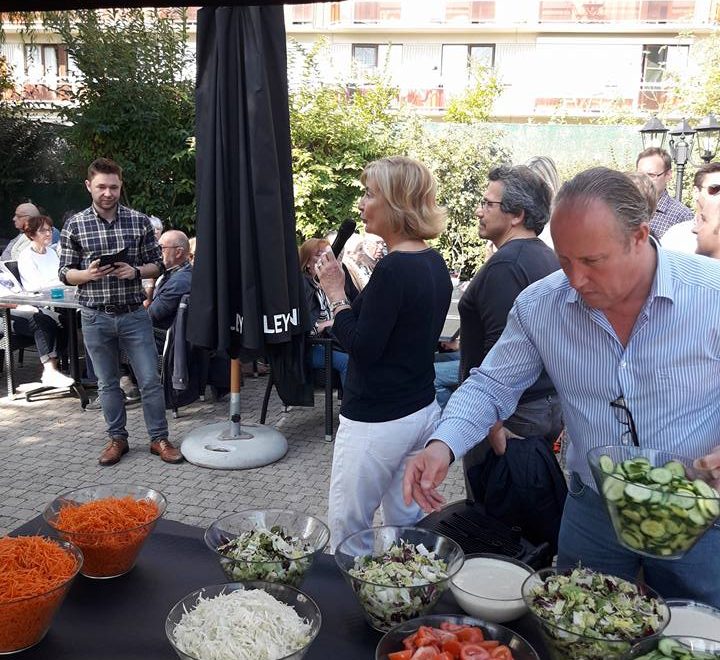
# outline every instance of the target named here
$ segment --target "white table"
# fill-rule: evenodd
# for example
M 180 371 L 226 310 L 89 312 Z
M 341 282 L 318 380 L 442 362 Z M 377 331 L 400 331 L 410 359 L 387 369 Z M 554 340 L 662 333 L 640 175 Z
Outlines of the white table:
M 0 348 L 4 348 L 4 356 L 8 397 L 12 398 L 16 396 L 16 391 L 14 379 L 14 360 L 12 350 L 10 350 L 12 329 L 11 318 L 11 308 L 5 305 L 32 305 L 38 307 L 53 307 L 64 317 L 64 325 L 68 331 L 68 347 L 71 376 L 75 382 L 70 388 L 47 388 L 42 391 L 50 391 L 59 395 L 70 395 L 78 397 L 83 408 L 87 405 L 89 399 L 81 383 L 81 376 L 79 362 L 79 340 L 75 315 L 75 311 L 81 307 L 76 298 L 76 287 L 65 287 L 53 287 L 63 289 L 64 298 L 52 298 L 49 288 L 36 293 L 0 294 L 0 304 L 4 320 L 5 331 L 4 336 L 0 341 Z M 39 394 L 39 389 L 25 395 L 28 401 L 33 394 Z

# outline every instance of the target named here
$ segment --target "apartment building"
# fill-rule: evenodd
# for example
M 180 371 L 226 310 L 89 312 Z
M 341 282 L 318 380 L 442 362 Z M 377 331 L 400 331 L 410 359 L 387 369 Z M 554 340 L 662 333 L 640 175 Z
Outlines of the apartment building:
M 560 115 L 576 121 L 619 110 L 647 115 L 663 100 L 669 76 L 686 71 L 694 42 L 707 36 L 720 25 L 720 0 L 608 0 L 601 2 L 530 0 L 347 0 L 340 2 L 285 6 L 287 38 L 307 49 L 321 38 L 325 46 L 319 56 L 321 78 L 358 89 L 370 83 L 375 75 L 384 74 L 398 89 L 398 103 L 411 105 L 431 116 L 441 116 L 450 100 L 468 87 L 473 62 L 494 68 L 503 89 L 494 107 L 494 117 L 507 121 L 543 120 Z M 32 42 L 24 40 L 22 30 L 6 25 L 1 54 L 12 67 L 16 81 L 15 89 L 4 95 L 48 110 L 67 101 L 80 80 L 76 66 L 54 34 L 36 34 Z M 289 69 L 290 85 L 298 72 Z M 191 26 L 193 48 L 195 22 Z

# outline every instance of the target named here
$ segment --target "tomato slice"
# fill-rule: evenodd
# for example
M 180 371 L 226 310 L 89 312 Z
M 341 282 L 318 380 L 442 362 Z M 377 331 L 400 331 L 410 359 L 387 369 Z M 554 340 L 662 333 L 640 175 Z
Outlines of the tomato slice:
M 412 658 L 413 652 L 412 650 L 407 650 L 394 652 L 388 654 L 388 660 L 409 660 Z
M 491 658 L 494 660 L 514 660 L 511 650 L 506 646 L 502 645 L 494 649 L 491 653 Z
M 436 660 L 454 660 L 454 656 L 447 652 L 442 651 L 444 652 L 442 652 L 436 656 Z
M 411 657 L 411 660 L 436 660 L 440 652 L 437 646 L 424 646 L 417 649 Z
M 460 660 L 491 660 L 491 656 L 489 652 L 477 644 L 465 643 L 462 648 L 459 656 Z
M 442 647 L 442 651 L 450 653 L 453 658 L 459 658 L 462 645 L 457 639 L 451 639 L 443 642 Z
M 444 621 L 440 623 L 440 629 L 446 631 L 455 632 L 463 629 L 467 627 L 467 626 L 451 623 L 453 622 Z
M 478 643 L 484 641 L 484 635 L 481 629 L 474 627 L 466 627 L 456 632 L 457 638 L 462 642 Z
M 495 649 L 500 646 L 500 642 L 496 640 L 486 640 L 478 644 L 487 650 L 491 650 Z

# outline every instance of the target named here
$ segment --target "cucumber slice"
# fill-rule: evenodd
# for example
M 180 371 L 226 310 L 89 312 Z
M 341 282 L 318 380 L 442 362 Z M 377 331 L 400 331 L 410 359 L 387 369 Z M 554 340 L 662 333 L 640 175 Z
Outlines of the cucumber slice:
M 720 494 L 711 486 L 705 482 L 700 479 L 695 479 L 692 483 L 697 493 L 703 497 L 716 499 L 720 498 Z
M 645 535 L 655 539 L 664 537 L 667 532 L 665 526 L 661 522 L 651 519 L 645 519 L 640 524 L 640 530 Z
M 706 516 L 707 519 L 712 520 L 720 516 L 720 504 L 718 500 L 710 499 L 702 499 L 698 501 L 697 505 Z
M 658 484 L 667 484 L 671 482 L 673 478 L 673 473 L 665 468 L 654 468 L 649 471 L 648 476 L 650 480 Z
M 658 650 L 665 655 L 669 657 L 673 657 L 674 653 L 678 650 L 683 652 L 687 651 L 687 647 L 684 647 L 675 640 L 668 638 L 662 638 L 658 644 Z
M 652 491 L 644 487 L 631 483 L 624 485 L 624 494 L 631 500 L 638 503 L 649 501 L 652 496 Z
M 613 461 L 610 456 L 606 455 L 602 455 L 599 459 L 599 465 L 602 471 L 608 474 L 612 474 L 615 466 Z
M 624 496 L 625 482 L 619 480 L 614 478 L 607 478 L 603 484 L 603 493 L 608 500 L 612 502 L 617 502 L 623 499 Z
M 681 478 L 685 478 L 686 474 L 684 465 L 678 461 L 668 461 L 664 466 L 665 469 L 670 471 L 674 476 Z
M 688 517 L 689 521 L 698 526 L 704 526 L 706 523 L 705 516 L 702 512 L 697 506 L 692 509 L 688 511 Z

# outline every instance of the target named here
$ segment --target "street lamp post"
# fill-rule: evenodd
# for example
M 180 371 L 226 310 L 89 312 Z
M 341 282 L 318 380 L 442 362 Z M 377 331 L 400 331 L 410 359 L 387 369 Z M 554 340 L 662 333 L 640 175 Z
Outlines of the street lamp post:
M 643 149 L 651 147 L 663 148 L 667 134 L 671 135 L 667 147 L 676 166 L 676 179 L 675 198 L 681 200 L 685 169 L 688 162 L 692 162 L 691 158 L 694 138 L 697 133 L 696 141 L 698 154 L 703 162 L 708 163 L 714 158 L 720 147 L 720 124 L 712 112 L 699 121 L 696 129 L 692 128 L 685 118 L 674 128 L 669 131 L 655 115 L 640 129 Z

